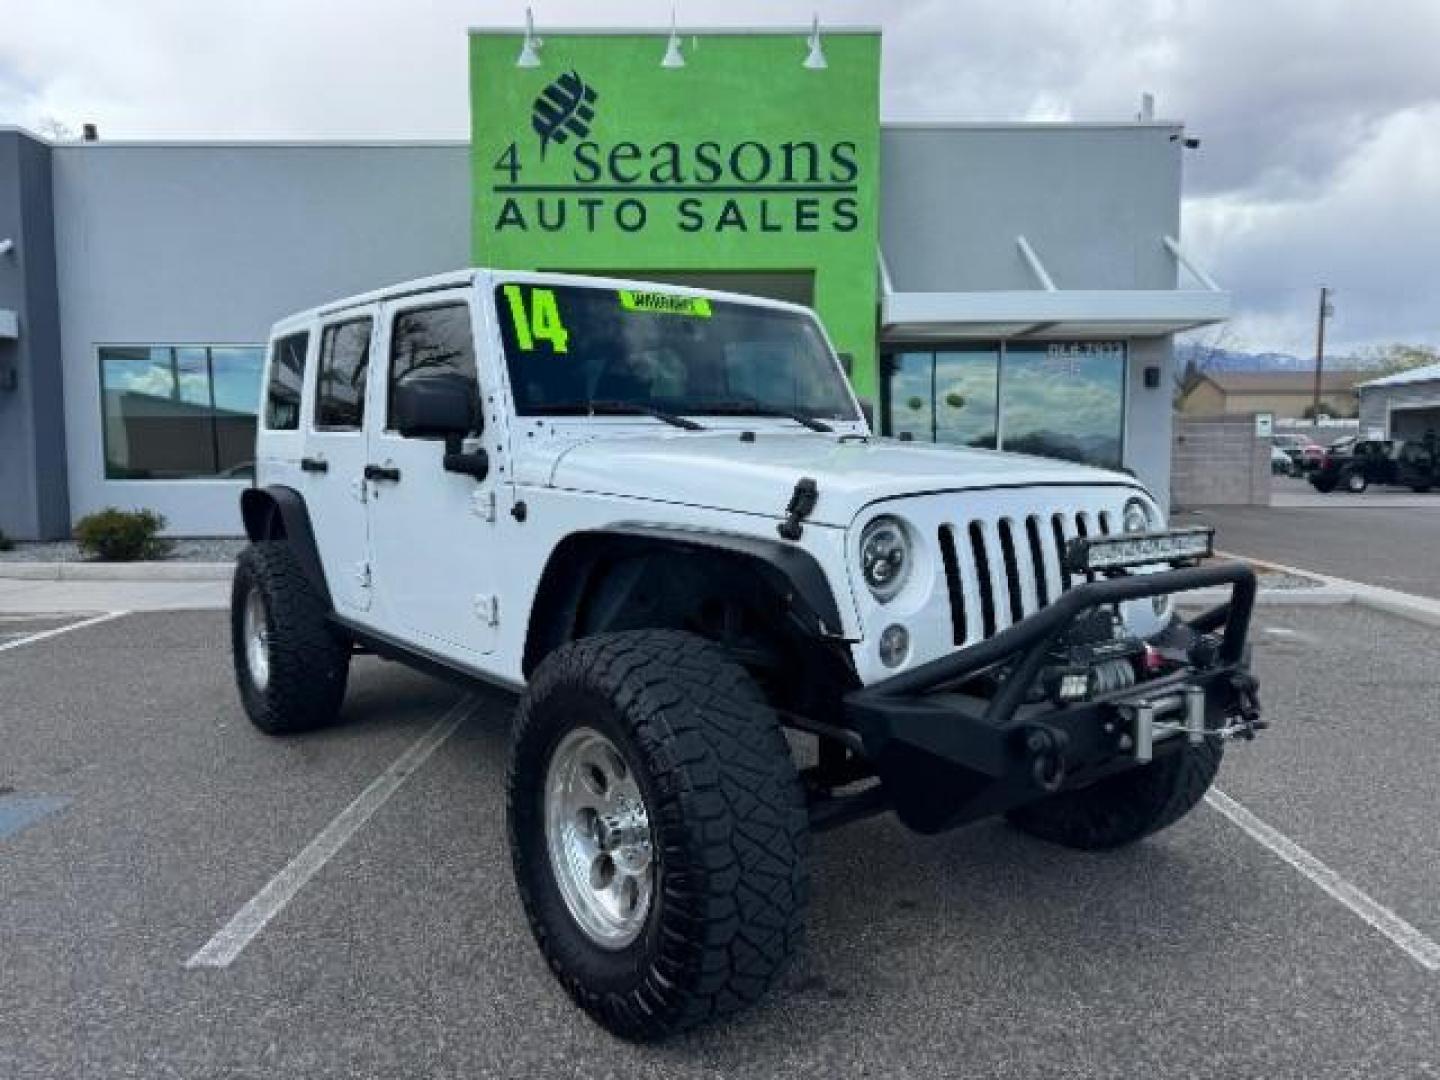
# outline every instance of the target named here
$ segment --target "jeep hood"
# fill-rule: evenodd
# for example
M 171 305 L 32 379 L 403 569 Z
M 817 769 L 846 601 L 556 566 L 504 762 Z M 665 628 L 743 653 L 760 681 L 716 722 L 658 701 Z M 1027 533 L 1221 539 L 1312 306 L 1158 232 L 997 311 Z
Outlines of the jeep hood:
M 878 500 L 915 494 L 1017 486 L 1138 484 L 1123 474 L 1039 457 L 940 445 L 905 443 L 884 439 L 861 440 L 814 433 L 756 433 L 754 441 L 741 441 L 739 430 L 684 433 L 617 434 L 527 445 L 517 463 L 516 478 L 522 483 L 663 502 L 783 517 L 796 482 L 805 476 L 815 479 L 820 494 L 810 521 L 845 528 L 866 505 Z

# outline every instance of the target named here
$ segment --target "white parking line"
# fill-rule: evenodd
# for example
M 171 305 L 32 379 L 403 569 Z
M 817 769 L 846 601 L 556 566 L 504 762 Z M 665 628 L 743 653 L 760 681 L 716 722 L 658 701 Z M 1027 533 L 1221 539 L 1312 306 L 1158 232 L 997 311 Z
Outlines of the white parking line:
M 235 916 L 184 964 L 186 968 L 229 966 L 261 931 L 418 768 L 454 733 L 471 711 L 477 699 L 467 694 L 443 715 L 353 801 L 332 820 L 296 857 L 274 876 Z
M 1420 965 L 1430 971 L 1440 971 L 1440 945 L 1383 905 L 1346 880 L 1306 850 L 1257 817 L 1242 805 L 1218 789 L 1212 788 L 1205 798 L 1209 804 L 1263 846 L 1292 866 L 1314 884 L 1385 936 Z
M 129 611 L 112 611 L 63 626 L 23 637 L 0 645 L 0 652 L 6 651 L 30 644 L 72 631 L 108 621 L 127 615 Z

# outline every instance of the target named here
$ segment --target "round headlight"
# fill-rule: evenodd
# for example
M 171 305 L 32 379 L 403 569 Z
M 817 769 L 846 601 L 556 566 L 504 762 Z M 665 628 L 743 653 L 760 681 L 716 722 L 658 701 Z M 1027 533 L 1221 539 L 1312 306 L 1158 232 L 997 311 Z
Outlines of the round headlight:
M 1146 532 L 1152 530 L 1153 524 L 1149 511 L 1143 501 L 1138 498 L 1131 498 L 1125 505 L 1123 513 L 1123 528 L 1126 533 Z
M 912 560 L 911 545 L 905 528 L 897 518 L 880 516 L 869 524 L 862 535 L 860 549 L 862 574 L 868 587 L 877 600 L 886 602 L 898 594 L 909 576 Z

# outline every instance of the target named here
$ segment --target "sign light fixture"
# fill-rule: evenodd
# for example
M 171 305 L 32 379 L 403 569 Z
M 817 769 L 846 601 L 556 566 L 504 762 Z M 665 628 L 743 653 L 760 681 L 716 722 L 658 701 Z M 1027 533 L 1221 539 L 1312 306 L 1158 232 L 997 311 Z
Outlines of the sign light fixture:
M 521 50 L 516 61 L 516 67 L 523 68 L 537 68 L 542 64 L 538 52 L 544 41 L 535 35 L 532 10 L 527 7 L 526 12 L 526 30 Z
M 807 69 L 814 70 L 822 70 L 827 68 L 828 64 L 822 48 L 818 17 L 818 12 L 813 18 L 811 34 L 808 39 L 809 52 L 802 65 Z
M 676 18 L 674 9 L 672 8 L 671 28 L 666 50 L 661 61 L 661 68 L 676 69 L 685 67 L 686 63 L 684 56 L 681 50 L 681 45 L 676 26 Z

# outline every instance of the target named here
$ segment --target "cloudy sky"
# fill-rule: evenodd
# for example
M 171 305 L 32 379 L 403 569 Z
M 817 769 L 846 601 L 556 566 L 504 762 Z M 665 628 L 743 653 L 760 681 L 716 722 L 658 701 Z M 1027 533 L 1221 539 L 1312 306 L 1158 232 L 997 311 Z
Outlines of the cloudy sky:
M 811 0 L 688 0 L 677 5 L 682 25 L 806 23 L 817 6 L 823 22 L 879 24 L 885 32 L 883 116 L 888 119 L 1110 119 L 1132 117 L 1144 89 L 1157 95 L 1160 116 L 1183 118 L 1204 144 L 1187 158 L 1184 241 L 1235 295 L 1240 314 L 1230 334 L 1235 346 L 1309 354 L 1317 287 L 1325 283 L 1337 291 L 1331 337 L 1337 352 L 1390 341 L 1440 343 L 1440 0 Z M 107 137 L 466 137 L 465 27 L 521 21 L 524 3 L 431 0 L 0 0 L 0 121 L 39 129 L 46 121 L 95 121 Z M 672 4 L 653 0 L 532 0 L 542 25 L 668 24 Z

